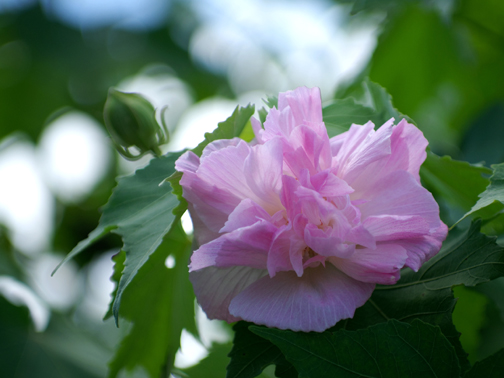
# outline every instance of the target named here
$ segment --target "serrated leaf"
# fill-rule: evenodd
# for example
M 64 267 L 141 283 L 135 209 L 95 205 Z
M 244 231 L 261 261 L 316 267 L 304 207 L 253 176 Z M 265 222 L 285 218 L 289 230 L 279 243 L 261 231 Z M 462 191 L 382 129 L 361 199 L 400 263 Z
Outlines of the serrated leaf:
M 254 105 L 249 104 L 247 107 L 241 107 L 237 106 L 231 116 L 224 121 L 219 123 L 217 128 L 211 133 L 205 133 L 205 140 L 192 150 L 196 155 L 200 156 L 203 150 L 210 142 L 221 139 L 230 139 L 240 135 L 254 113 L 255 109 Z
M 172 188 L 168 185 L 160 185 L 165 179 L 174 173 L 174 163 L 181 153 L 175 153 L 151 160 L 148 166 L 136 171 L 134 175 L 120 178 L 108 202 L 103 209 L 103 213 L 97 228 L 90 233 L 89 237 L 78 244 L 62 262 L 59 266 L 79 253 L 110 231 L 121 235 L 124 243 L 123 250 L 127 254 L 113 307 L 113 312 L 117 323 L 122 293 L 133 279 L 139 270 L 161 243 L 164 236 L 170 229 L 176 217 L 172 211 L 180 204 L 177 198 L 172 192 Z
M 499 205 L 496 210 L 502 210 L 502 204 L 504 204 L 504 163 L 492 165 L 493 174 L 490 178 L 490 183 L 486 189 L 481 193 L 479 195 L 479 199 L 469 212 L 466 213 L 457 223 L 461 221 L 470 215 L 477 213 L 481 215 L 482 211 L 498 203 Z M 493 210 L 490 214 L 495 213 Z
M 440 157 L 429 151 L 427 157 L 420 170 L 420 174 L 422 181 L 427 188 L 432 192 L 443 197 L 447 202 L 464 210 L 469 210 L 475 203 L 480 193 L 484 191 L 489 182 L 483 175 L 492 173 L 487 167 L 472 165 L 466 162 L 457 161 L 448 156 Z
M 395 286 L 378 286 L 369 301 L 356 311 L 354 318 L 346 322 L 346 329 L 360 329 L 369 325 L 393 319 L 409 322 L 416 318 L 435 325 L 439 325 L 442 331 L 455 348 L 464 372 L 469 366 L 466 355 L 460 344 L 459 335 L 452 323 L 451 316 L 455 303 L 451 287 L 457 285 L 473 286 L 500 277 L 504 275 L 504 249 L 495 243 L 495 238 L 491 238 L 479 233 L 480 221 L 472 222 L 470 229 L 462 231 L 458 229 L 451 231 L 440 252 L 430 260 L 417 272 L 409 270 L 403 270 L 401 278 Z
M 117 292 L 121 276 L 124 269 L 124 264 L 126 257 L 125 251 L 121 251 L 113 256 L 112 260 L 114 263 L 113 273 L 111 277 L 110 276 L 110 281 L 114 283 L 115 287 L 111 295 L 111 299 L 108 310 L 104 317 L 104 321 L 112 316 L 113 316 L 113 304 L 117 295 Z
M 274 107 L 278 108 L 278 97 L 273 95 L 270 95 L 269 97 L 268 95 L 266 99 L 263 99 L 263 101 L 270 109 Z
M 290 363 L 286 361 L 281 351 L 269 341 L 253 333 L 248 329 L 251 324 L 240 320 L 233 328 L 235 335 L 233 342 L 233 347 L 229 355 L 231 360 L 227 368 L 227 373 L 226 378 L 250 378 L 257 377 L 268 365 L 276 365 L 276 376 L 282 378 L 296 378 L 297 374 L 296 370 Z
M 464 376 L 464 378 L 479 378 L 483 377 L 488 378 L 496 377 L 501 377 L 502 373 L 504 370 L 504 349 L 502 349 L 490 357 L 476 363 Z
M 435 377 L 458 378 L 460 369 L 454 349 L 438 328 L 418 320 L 408 324 L 394 320 L 357 331 L 342 330 L 335 332 L 309 333 L 286 331 L 255 326 L 250 327 L 251 331 L 277 345 L 287 358 L 298 370 L 300 378 L 328 378 L 385 377 L 390 378 L 413 377 Z
M 159 377 L 162 370 L 169 372 L 173 366 L 175 354 L 179 347 L 181 333 L 183 328 L 195 329 L 194 310 L 194 297 L 188 277 L 187 265 L 191 251 L 191 244 L 181 227 L 179 220 L 166 236 L 163 242 L 138 271 L 129 287 L 124 292 L 121 305 L 121 317 L 133 322 L 130 332 L 122 341 L 110 365 L 109 377 L 115 377 L 123 369 L 130 371 L 139 366 L 143 366 L 151 378 Z M 166 268 L 165 261 L 170 255 L 175 259 L 175 266 L 171 269 Z

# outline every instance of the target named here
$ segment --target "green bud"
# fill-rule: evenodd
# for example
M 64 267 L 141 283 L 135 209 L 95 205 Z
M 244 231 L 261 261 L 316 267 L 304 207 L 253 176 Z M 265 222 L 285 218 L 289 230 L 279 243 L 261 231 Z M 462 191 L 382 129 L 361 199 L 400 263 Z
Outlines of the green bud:
M 104 119 L 106 127 L 117 149 L 125 158 L 133 160 L 138 159 L 149 152 L 160 157 L 161 153 L 159 147 L 161 145 L 167 143 L 168 139 L 168 131 L 163 119 L 161 128 L 155 118 L 155 110 L 152 104 L 140 94 L 134 93 L 125 93 L 110 87 L 104 110 Z M 130 150 L 131 147 L 136 147 L 139 152 L 135 156 Z M 163 108 L 163 113 L 167 109 Z

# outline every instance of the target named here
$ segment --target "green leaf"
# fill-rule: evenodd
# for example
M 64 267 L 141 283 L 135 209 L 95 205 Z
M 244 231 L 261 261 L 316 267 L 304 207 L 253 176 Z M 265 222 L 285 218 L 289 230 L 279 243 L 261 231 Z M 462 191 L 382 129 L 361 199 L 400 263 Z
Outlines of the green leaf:
M 170 229 L 175 219 L 173 211 L 180 203 L 169 185 L 160 185 L 165 179 L 174 173 L 174 163 L 181 153 L 176 154 L 169 154 L 160 158 L 152 159 L 148 166 L 136 171 L 134 175 L 118 179 L 118 184 L 108 202 L 103 209 L 103 214 L 97 228 L 90 233 L 89 237 L 78 244 L 62 262 L 59 266 L 81 252 L 91 244 L 106 234 L 111 231 L 122 236 L 126 258 L 113 307 L 113 312 L 117 323 L 122 293 L 131 282 L 141 267 L 146 263 L 150 255 L 157 249 L 165 235 Z
M 476 362 L 478 355 L 478 349 L 481 343 L 481 332 L 483 327 L 487 322 L 486 315 L 486 311 L 489 301 L 487 297 L 473 288 L 467 288 L 464 286 L 457 286 L 452 289 L 457 300 L 456 305 L 452 315 L 453 322 L 457 330 L 461 333 L 460 340 L 463 348 L 468 354 L 469 361 L 472 363 Z
M 440 196 L 449 203 L 462 209 L 467 211 L 474 205 L 479 195 L 485 188 L 488 184 L 488 180 L 482 175 L 492 173 L 489 169 L 485 167 L 477 165 L 472 165 L 466 162 L 457 161 L 448 156 L 440 157 L 429 151 L 427 157 L 420 170 L 420 174 L 423 184 L 432 192 Z
M 224 121 L 219 123 L 217 128 L 211 133 L 205 133 L 205 140 L 192 150 L 196 155 L 200 156 L 203 150 L 210 142 L 221 139 L 229 139 L 240 136 L 243 130 L 249 121 L 255 110 L 255 106 L 250 104 L 246 107 L 236 107 L 232 115 Z
M 493 209 L 489 214 L 495 214 L 495 210 L 502 210 L 504 202 L 504 163 L 492 165 L 493 174 L 490 178 L 490 183 L 486 189 L 479 195 L 479 199 L 469 212 L 466 213 L 457 223 L 461 221 L 470 215 L 474 215 L 476 213 L 484 218 L 487 214 L 483 213 L 483 210 L 488 210 L 491 206 Z M 498 204 L 497 208 L 494 206 Z
M 297 369 L 301 378 L 364 377 L 438 377 L 455 378 L 459 377 L 460 368 L 453 348 L 438 328 L 417 320 L 409 324 L 394 320 L 357 331 L 340 330 L 336 332 L 309 333 L 286 331 L 255 326 L 249 327 L 254 333 L 269 340 L 279 347 L 286 357 Z
M 126 257 L 125 251 L 121 251 L 113 256 L 112 260 L 114 263 L 113 273 L 110 279 L 115 285 L 114 291 L 111 294 L 112 299 L 109 305 L 109 308 L 107 312 L 104 317 L 104 321 L 112 316 L 113 316 L 113 304 L 117 295 L 117 291 L 118 289 L 121 276 L 124 269 L 124 264 Z
M 227 378 L 251 378 L 256 377 L 269 365 L 276 365 L 276 376 L 282 378 L 297 378 L 297 373 L 294 367 L 290 363 L 286 361 L 281 351 L 273 344 L 269 341 L 253 333 L 248 329 L 251 324 L 240 320 L 233 328 L 235 335 L 233 342 L 233 347 L 229 355 L 231 360 L 227 368 Z
M 401 119 L 406 118 L 408 122 L 412 122 L 410 118 L 398 112 L 392 104 L 392 98 L 383 87 L 366 79 L 360 84 L 358 92 L 353 94 L 362 99 L 363 103 L 359 103 L 355 98 L 351 97 L 334 100 L 332 104 L 323 108 L 323 119 L 328 130 L 329 137 L 332 137 L 348 130 L 352 123 L 363 125 L 369 121 L 374 123 L 375 127 L 379 127 L 391 118 L 394 118 L 397 124 Z
M 354 98 L 345 98 L 347 99 L 334 100 L 334 103 L 323 108 L 323 119 L 328 131 L 329 138 L 347 131 L 353 123 L 362 125 L 371 120 L 371 121 L 375 122 L 377 117 L 375 110 L 357 103 Z
M 378 286 L 369 301 L 362 307 L 357 310 L 353 319 L 346 321 L 345 328 L 350 329 L 359 329 L 374 324 L 392 319 L 409 322 L 416 318 L 420 319 L 430 324 L 439 325 L 442 331 L 455 348 L 463 371 L 469 367 L 465 351 L 461 347 L 458 333 L 452 323 L 451 316 L 455 303 L 451 287 L 457 285 L 473 286 L 500 277 L 504 275 L 504 249 L 495 243 L 495 238 L 491 238 L 479 233 L 480 221 L 475 221 L 469 229 L 463 231 L 456 229 L 451 231 L 440 252 L 434 257 L 423 265 L 421 269 L 417 272 L 407 269 L 403 270 L 401 278 L 395 286 Z
M 464 378 L 474 378 L 489 377 L 487 378 L 496 377 L 500 377 L 504 369 L 504 349 L 501 349 L 500 351 L 482 361 L 476 363 L 464 376 Z
M 194 307 L 194 297 L 188 276 L 187 264 L 191 253 L 191 243 L 185 234 L 178 220 L 172 229 L 165 237 L 163 242 L 138 271 L 131 284 L 124 292 L 121 305 L 121 317 L 133 323 L 130 332 L 122 341 L 110 365 L 109 377 L 115 377 L 123 368 L 130 371 L 142 365 L 152 378 L 158 378 L 163 370 L 169 372 L 173 366 L 175 354 L 179 347 L 181 331 L 184 327 L 195 332 Z M 170 255 L 175 261 L 175 266 L 171 269 L 167 268 L 165 261 Z

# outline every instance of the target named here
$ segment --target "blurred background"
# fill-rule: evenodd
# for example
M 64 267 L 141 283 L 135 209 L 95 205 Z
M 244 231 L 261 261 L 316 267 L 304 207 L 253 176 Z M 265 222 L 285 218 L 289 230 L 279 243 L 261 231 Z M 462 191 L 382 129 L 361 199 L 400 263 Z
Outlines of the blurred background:
M 388 89 L 398 110 L 414 119 L 429 140 L 434 153 L 487 165 L 504 161 L 504 4 L 501 0 L 380 1 L 278 0 L 84 0 L 0 0 L 0 335 L 12 332 L 13 323 L 30 316 L 34 324 L 19 334 L 21 355 L 16 377 L 104 377 L 115 347 L 128 329 L 115 327 L 112 320 L 103 321 L 114 285 L 110 281 L 113 255 L 122 247 L 119 237 L 107 236 L 51 277 L 51 272 L 63 257 L 97 225 L 100 214 L 98 208 L 107 202 L 117 175 L 127 175 L 148 162 L 148 157 L 136 162 L 126 161 L 114 151 L 103 125 L 102 111 L 109 86 L 145 95 L 158 110 L 169 106 L 163 116 L 172 136 L 164 152 L 196 146 L 205 133 L 229 116 L 236 105 L 256 104 L 256 109 L 262 108 L 261 98 L 302 85 L 320 87 L 324 102 L 350 94 L 366 76 Z M 504 322 L 496 314 L 496 305 L 474 290 L 470 303 L 480 303 L 463 309 L 480 321 L 465 342 L 473 361 L 486 356 L 488 343 L 504 343 Z M 208 322 L 202 312 L 197 316 L 203 333 L 200 342 L 184 332 L 176 366 L 186 368 L 205 357 L 212 343 L 225 343 L 232 336 L 226 326 Z M 123 376 L 144 376 L 141 370 Z M 0 337 L 0 351 L 11 346 L 3 345 Z M 190 220 L 183 225 L 190 231 Z

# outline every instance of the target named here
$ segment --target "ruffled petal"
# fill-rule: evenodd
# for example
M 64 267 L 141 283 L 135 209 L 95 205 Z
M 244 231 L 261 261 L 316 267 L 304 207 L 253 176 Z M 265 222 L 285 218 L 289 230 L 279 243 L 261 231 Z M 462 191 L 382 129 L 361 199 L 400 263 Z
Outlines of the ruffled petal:
M 351 199 L 360 199 L 353 196 L 360 196 L 368 201 L 359 206 L 363 220 L 370 216 L 381 215 L 420 216 L 426 221 L 430 228 L 435 228 L 439 227 L 439 208 L 431 193 L 421 186 L 411 174 L 405 171 L 396 171 L 379 180 L 376 184 L 362 192 L 355 192 L 350 195 Z
M 322 115 L 322 111 L 320 89 L 316 87 L 312 88 L 302 87 L 297 88 L 297 89 L 279 94 L 278 103 L 278 109 L 282 110 L 289 107 L 294 117 L 296 124 L 302 124 L 308 122 L 323 122 Z
M 229 322 L 234 322 L 241 319 L 230 314 L 228 308 L 231 301 L 241 291 L 267 274 L 267 270 L 256 269 L 244 266 L 234 266 L 236 267 L 222 268 L 210 267 L 189 273 L 190 280 L 193 285 L 194 291 L 199 303 L 207 315 L 209 319 L 220 319 Z
M 267 263 L 268 253 L 277 229 L 273 224 L 265 221 L 260 221 L 250 226 L 241 228 L 232 232 L 224 234 L 212 241 L 201 246 L 198 250 L 194 251 L 191 257 L 191 262 L 189 266 L 190 271 L 195 271 L 212 266 L 221 267 L 226 267 L 242 265 L 262 269 L 267 269 Z
M 350 186 L 354 187 L 353 181 L 359 177 L 365 170 L 367 174 L 366 176 L 367 180 L 375 174 L 366 170 L 371 164 L 383 159 L 388 159 L 391 153 L 391 142 L 390 138 L 392 133 L 393 119 L 387 122 L 376 131 L 371 129 L 365 137 L 357 144 L 352 144 L 348 147 L 349 141 L 347 139 L 344 145 L 334 159 L 339 163 L 337 173 L 338 177 L 343 178 Z M 362 138 L 364 132 L 370 128 L 363 126 L 362 132 L 355 132 L 355 136 Z M 353 125 L 352 127 L 358 127 Z
M 234 231 L 240 228 L 250 226 L 261 220 L 271 221 L 271 216 L 260 206 L 251 199 L 243 199 L 240 203 L 233 211 L 230 215 L 223 228 L 219 232 L 221 233 Z
M 308 332 L 312 331 L 321 332 L 334 325 L 340 320 L 352 317 L 356 309 L 364 304 L 371 295 L 375 284 L 360 282 L 349 277 L 330 264 L 326 264 L 326 267 L 320 266 L 306 269 L 302 277 L 298 277 L 294 272 L 279 272 L 273 277 L 266 276 L 255 282 L 242 291 L 231 302 L 229 308 L 230 313 L 236 317 L 259 324 L 277 328 Z
M 250 152 L 244 163 L 245 178 L 248 186 L 259 199 L 258 204 L 272 215 L 283 208 L 280 199 L 280 194 L 282 179 L 283 162 L 282 147 L 282 141 L 278 138 L 273 138 L 264 144 L 260 144 L 253 147 Z
M 408 257 L 406 250 L 402 246 L 395 244 L 379 244 L 375 249 L 365 248 L 360 248 L 356 249 L 354 254 L 349 258 L 345 259 L 335 258 L 329 258 L 329 261 L 335 265 L 339 269 L 351 277 L 359 281 L 373 283 L 377 283 L 387 285 L 395 284 L 400 277 L 400 270 L 404 265 Z
M 379 215 L 381 216 L 370 216 L 364 220 L 363 225 L 375 238 L 376 241 L 388 241 L 401 239 L 416 238 L 429 234 L 429 224 L 425 219 L 420 216 Z
M 409 267 L 415 271 L 419 270 L 423 263 L 438 253 L 441 248 L 442 244 L 446 237 L 448 232 L 448 227 L 443 223 L 441 221 L 439 227 L 431 230 L 429 234 L 421 238 L 396 241 L 406 249 L 408 256 L 405 265 Z

